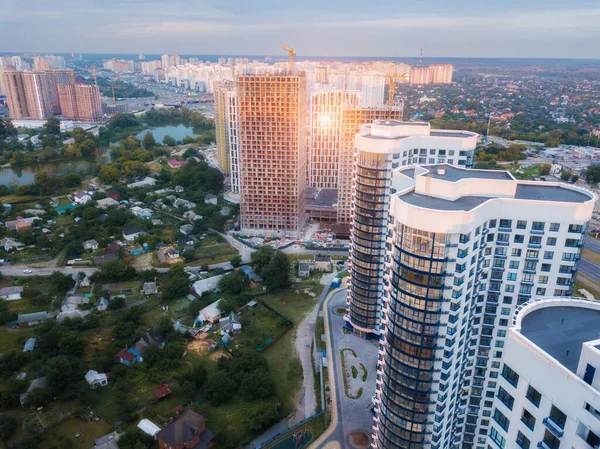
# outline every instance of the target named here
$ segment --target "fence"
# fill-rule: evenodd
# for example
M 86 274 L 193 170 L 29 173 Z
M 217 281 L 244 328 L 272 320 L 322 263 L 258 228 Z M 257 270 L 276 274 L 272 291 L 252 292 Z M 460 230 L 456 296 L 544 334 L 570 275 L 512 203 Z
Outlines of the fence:
M 316 419 L 325 413 L 323 409 L 315 414 L 308 418 L 290 427 L 283 432 L 278 433 L 271 438 L 255 448 L 256 449 L 268 448 L 269 447 L 283 437 L 289 434 L 291 434 L 296 430 L 304 426 L 312 421 Z

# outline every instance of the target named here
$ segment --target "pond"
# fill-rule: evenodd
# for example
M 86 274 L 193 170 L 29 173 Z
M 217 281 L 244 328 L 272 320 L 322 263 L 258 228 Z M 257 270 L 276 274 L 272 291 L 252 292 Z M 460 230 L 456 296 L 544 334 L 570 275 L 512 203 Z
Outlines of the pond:
M 150 130 L 153 134 L 156 142 L 161 143 L 165 135 L 168 135 L 174 138 L 175 140 L 180 141 L 187 136 L 195 137 L 199 134 L 194 133 L 192 128 L 187 126 L 183 124 L 180 124 L 175 126 L 175 125 L 156 127 L 148 129 L 142 131 L 135 136 L 141 140 Z
M 33 183 L 35 174 L 41 170 L 45 170 L 51 174 L 61 175 L 73 172 L 85 175 L 91 172 L 94 161 L 86 160 L 76 160 L 72 161 L 51 162 L 42 164 L 29 165 L 21 167 L 8 167 L 0 168 L 0 184 L 14 187 Z M 95 161 L 101 163 L 105 162 L 106 157 L 100 157 Z

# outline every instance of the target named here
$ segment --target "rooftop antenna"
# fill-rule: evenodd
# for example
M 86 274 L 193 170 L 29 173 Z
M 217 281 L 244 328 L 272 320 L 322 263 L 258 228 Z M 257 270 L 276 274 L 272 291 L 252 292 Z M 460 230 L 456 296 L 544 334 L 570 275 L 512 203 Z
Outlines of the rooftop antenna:
M 423 50 L 421 46 L 420 50 L 419 63 L 419 67 L 423 67 L 422 58 L 422 56 Z

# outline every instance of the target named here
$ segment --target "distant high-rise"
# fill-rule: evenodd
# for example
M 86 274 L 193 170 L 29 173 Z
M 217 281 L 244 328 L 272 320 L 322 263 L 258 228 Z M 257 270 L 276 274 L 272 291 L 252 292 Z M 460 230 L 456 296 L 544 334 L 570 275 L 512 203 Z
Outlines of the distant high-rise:
M 116 73 L 125 72 L 131 72 L 135 71 L 135 65 L 134 61 L 130 60 L 124 60 L 113 58 L 104 62 L 103 65 L 104 69 L 112 71 Z
M 23 119 L 28 118 L 29 115 L 23 81 L 22 73 L 15 70 L 8 70 L 1 72 L 1 77 L 3 90 L 7 98 L 8 105 L 11 118 L 16 119 Z
M 239 75 L 236 80 L 238 99 L 241 203 L 241 227 L 244 232 L 265 235 L 286 235 L 297 236 L 306 221 L 305 203 L 306 171 L 306 79 L 304 73 L 294 74 L 285 72 L 266 75 Z
M 337 189 L 339 164 L 342 140 L 342 122 L 344 109 L 357 106 L 360 101 L 360 92 L 356 91 L 339 90 L 323 88 L 311 93 L 309 108 L 309 134 L 307 152 L 307 182 L 310 187 Z
M 87 122 L 98 122 L 102 120 L 103 112 L 101 98 L 98 86 L 94 85 L 70 84 L 60 84 L 58 87 L 62 116 L 68 119 Z
M 22 72 L 24 90 L 28 113 L 29 118 L 34 119 L 46 119 L 54 114 L 55 110 L 54 103 L 53 87 L 50 72 Z
M 178 66 L 180 63 L 180 59 L 179 55 L 175 55 L 163 54 L 161 57 L 161 65 L 163 69 L 167 69 L 172 66 Z
M 410 83 L 414 85 L 441 84 L 448 84 L 452 83 L 453 71 L 453 65 L 449 64 L 433 64 L 428 67 L 415 67 L 410 70 Z
M 236 91 L 232 82 L 224 82 L 216 86 L 214 95 L 215 105 L 215 123 L 216 131 L 217 153 L 219 164 L 224 173 L 230 177 L 231 190 L 238 195 L 240 192 L 240 173 L 239 156 L 238 133 L 238 103 Z

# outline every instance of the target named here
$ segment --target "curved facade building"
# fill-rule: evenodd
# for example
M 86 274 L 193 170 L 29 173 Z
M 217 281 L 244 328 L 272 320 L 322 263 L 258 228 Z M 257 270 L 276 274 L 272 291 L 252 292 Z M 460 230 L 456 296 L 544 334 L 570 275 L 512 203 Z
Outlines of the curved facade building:
M 600 446 L 600 305 L 597 301 L 571 298 L 546 298 L 527 303 L 514 316 L 513 325 L 508 332 L 505 353 L 502 358 L 502 368 L 493 410 L 491 428 L 488 436 L 489 446 L 493 448 L 540 448 L 544 449 L 569 448 L 594 449 Z
M 366 126 L 356 140 L 358 158 L 356 179 L 355 226 L 352 237 L 351 270 L 347 321 L 357 330 L 354 320 L 365 317 L 354 313 L 371 299 L 382 310 L 375 321 L 380 340 L 372 447 L 376 449 L 488 449 L 488 441 L 506 337 L 512 315 L 518 307 L 539 296 L 571 296 L 587 227 L 596 199 L 592 193 L 563 183 L 516 181 L 509 172 L 465 169 L 441 164 L 393 168 L 394 156 L 403 138 L 399 128 L 406 125 L 389 122 Z M 366 296 L 360 288 L 367 273 L 382 297 Z M 362 178 L 379 181 L 389 175 L 381 190 L 363 190 Z M 361 158 L 363 152 L 382 156 L 369 158 L 378 162 L 366 170 Z M 379 269 L 383 288 L 374 282 Z M 371 214 L 363 210 L 363 205 L 374 207 Z M 390 198 L 373 199 L 387 191 Z M 378 217 L 387 224 L 382 230 Z
M 456 131 L 432 131 L 428 122 L 404 122 L 392 120 L 389 121 L 377 121 L 356 137 L 356 146 L 353 181 L 350 284 L 348 298 L 348 311 L 346 318 L 349 328 L 359 335 L 369 338 L 378 338 L 380 334 L 386 251 L 386 240 L 388 232 L 390 196 L 393 170 L 421 161 L 425 163 L 428 159 L 434 162 L 440 160 L 445 161 L 447 156 L 453 163 L 470 164 L 477 137 L 475 133 Z

